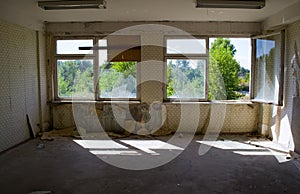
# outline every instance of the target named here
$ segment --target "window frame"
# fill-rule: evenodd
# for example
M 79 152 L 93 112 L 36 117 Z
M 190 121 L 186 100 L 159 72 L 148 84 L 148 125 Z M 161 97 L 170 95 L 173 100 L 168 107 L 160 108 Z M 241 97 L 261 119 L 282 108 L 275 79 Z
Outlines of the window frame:
M 208 85 L 209 65 L 209 37 L 207 36 L 200 36 L 196 35 L 192 36 L 180 35 L 167 35 L 165 36 L 164 37 L 164 66 L 163 70 L 164 74 L 164 85 L 163 89 L 164 101 L 167 102 L 175 101 L 179 102 L 204 102 L 208 101 Z M 184 59 L 191 60 L 205 60 L 205 71 L 204 90 L 205 95 L 204 98 L 168 98 L 167 93 L 167 64 L 168 66 L 167 61 L 169 59 L 176 59 L 180 60 Z M 170 39 L 192 39 L 190 40 L 204 39 L 206 44 L 205 45 L 206 47 L 205 54 L 168 54 L 167 51 L 167 40 L 169 40 Z
M 250 94 L 250 98 L 251 102 L 270 104 L 279 106 L 283 106 L 284 92 L 284 78 L 285 80 L 284 71 L 286 55 L 286 31 L 287 30 L 283 29 L 282 30 L 273 32 L 274 33 L 268 33 L 264 35 L 254 36 L 251 38 L 252 50 L 251 74 Z M 255 99 L 255 90 L 254 92 L 255 82 L 256 68 L 254 67 L 258 64 L 256 64 L 256 49 L 257 51 L 256 39 L 270 37 L 276 35 L 280 35 L 280 48 L 281 46 L 280 53 L 280 60 L 279 68 L 280 66 L 279 77 L 279 85 L 277 97 L 277 101 L 274 100 L 272 101 Z
M 51 52 L 53 63 L 52 61 L 53 67 L 52 71 L 53 73 L 53 84 L 54 100 L 63 101 L 61 100 L 84 101 L 139 101 L 140 99 L 140 85 L 139 87 L 140 79 L 140 66 L 138 61 L 136 61 L 136 98 L 100 98 L 99 77 L 99 50 L 93 48 L 99 46 L 99 40 L 106 39 L 106 36 L 53 36 L 52 41 L 52 47 Z M 58 89 L 58 75 L 57 69 L 58 65 L 57 62 L 59 60 L 85 60 L 83 59 L 89 60 L 93 60 L 93 76 L 94 96 L 93 98 L 77 97 L 60 97 Z M 57 40 L 90 40 L 93 39 L 93 45 L 91 49 L 93 49 L 93 54 L 57 54 Z M 107 49 L 108 51 L 108 46 Z

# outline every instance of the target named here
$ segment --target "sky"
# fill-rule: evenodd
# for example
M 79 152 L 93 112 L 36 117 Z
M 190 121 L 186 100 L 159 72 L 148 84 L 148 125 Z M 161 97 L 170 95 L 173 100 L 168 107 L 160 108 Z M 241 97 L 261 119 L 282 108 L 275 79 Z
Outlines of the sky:
M 251 68 L 251 39 L 249 38 L 229 38 L 231 42 L 235 47 L 237 51 L 235 55 L 235 59 L 239 62 L 241 66 L 245 68 L 250 70 Z M 92 46 L 93 42 L 92 40 L 76 40 L 75 42 L 71 40 L 64 40 L 62 41 L 58 41 L 58 49 L 57 47 L 58 54 L 75 54 L 73 53 L 80 54 L 87 54 L 91 52 L 92 51 L 81 50 L 80 52 L 78 49 L 79 46 Z M 213 42 L 214 42 L 215 38 L 210 38 L 209 41 L 210 46 Z M 192 47 L 191 50 L 195 50 Z M 198 46 L 197 43 L 196 46 Z M 201 44 L 203 43 L 198 43 Z M 61 51 L 62 53 L 59 52 Z
M 251 68 L 251 39 L 249 38 L 229 38 L 231 42 L 235 47 L 237 51 L 236 50 L 235 58 L 240 64 L 243 67 L 250 70 Z M 210 38 L 209 41 L 210 41 L 210 45 L 214 42 L 215 38 Z

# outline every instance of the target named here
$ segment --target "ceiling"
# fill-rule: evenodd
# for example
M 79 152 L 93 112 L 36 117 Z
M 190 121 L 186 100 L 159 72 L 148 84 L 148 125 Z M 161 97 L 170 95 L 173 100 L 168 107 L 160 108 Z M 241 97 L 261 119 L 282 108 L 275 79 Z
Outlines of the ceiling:
M 25 26 L 35 29 L 41 27 L 44 21 L 53 22 L 88 21 L 235 21 L 262 22 L 271 16 L 300 1 L 300 0 L 266 0 L 266 7 L 260 10 L 230 9 L 195 8 L 195 0 L 107 0 L 107 9 L 66 10 L 58 10 L 47 11 L 43 10 L 37 6 L 37 0 L 0 0 L 0 18 Z

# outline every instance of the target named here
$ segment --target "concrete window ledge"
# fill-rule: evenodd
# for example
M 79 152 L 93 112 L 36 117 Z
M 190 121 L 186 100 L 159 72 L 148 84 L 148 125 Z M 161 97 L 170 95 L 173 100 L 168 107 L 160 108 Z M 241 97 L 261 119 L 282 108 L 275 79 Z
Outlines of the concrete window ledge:
M 192 104 L 207 105 L 218 104 L 239 105 L 249 105 L 254 104 L 253 102 L 249 101 L 236 101 L 238 100 L 228 101 L 223 100 L 221 101 L 220 99 L 220 101 L 198 102 L 187 102 L 183 101 L 183 102 L 178 101 L 174 102 L 164 102 L 163 104 L 169 105 L 170 104 Z
M 166 102 L 162 102 L 162 104 L 167 105 L 173 105 L 171 104 L 178 105 L 187 105 L 191 104 L 208 105 L 217 104 L 236 105 L 250 105 L 255 103 L 256 102 L 246 101 L 241 101 L 235 100 L 231 101 L 222 100 L 218 101 L 203 101 L 199 102 L 193 101 L 182 101 Z M 70 100 L 55 100 L 57 101 L 53 101 L 50 103 L 54 105 L 59 104 L 94 104 L 92 103 L 99 104 L 141 104 L 142 102 L 137 100 L 129 101 L 120 101 L 122 100 L 116 101 L 102 101 L 84 100 L 78 100 L 74 101 Z
M 142 102 L 138 101 L 101 101 L 85 100 L 78 100 L 74 101 L 70 100 L 56 100 L 58 101 L 53 101 L 50 103 L 54 105 L 57 104 L 95 104 L 93 103 L 98 104 L 139 104 Z

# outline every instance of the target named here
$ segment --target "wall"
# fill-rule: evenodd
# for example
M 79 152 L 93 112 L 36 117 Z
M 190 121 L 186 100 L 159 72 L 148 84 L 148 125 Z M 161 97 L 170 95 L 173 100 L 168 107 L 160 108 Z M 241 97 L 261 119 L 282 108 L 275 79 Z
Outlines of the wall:
M 165 114 L 165 120 L 164 122 L 152 125 L 159 126 L 159 130 L 152 130 L 151 122 L 146 122 L 146 129 L 151 133 L 163 135 L 175 132 L 181 123 L 181 130 L 185 132 L 190 132 L 203 133 L 207 132 L 240 133 L 246 133 L 257 132 L 258 117 L 259 105 L 250 103 L 224 103 L 163 103 L 162 106 L 166 108 L 159 112 L 161 116 Z M 86 133 L 100 132 L 99 126 L 101 126 L 105 131 L 121 133 L 125 130 L 130 130 L 135 133 L 142 127 L 137 123 L 141 121 L 141 116 L 139 111 L 134 111 L 140 109 L 140 103 L 116 103 L 94 103 L 90 102 L 74 103 L 60 103 L 58 102 L 53 104 L 53 124 L 55 129 L 76 128 L 83 128 Z M 134 129 L 127 129 L 126 122 L 135 120 L 137 121 L 134 125 Z M 218 129 L 208 129 L 208 125 L 217 125 L 218 122 L 222 127 Z M 160 122 L 164 116 L 156 118 L 154 122 L 160 120 Z M 214 106 L 221 104 L 225 106 Z M 188 126 L 194 124 L 197 126 Z M 133 115 L 134 119 L 130 117 Z M 93 121 L 96 123 L 92 125 Z
M 261 105 L 261 110 L 265 116 L 262 120 L 262 129 L 264 133 L 268 133 L 273 137 L 273 141 L 278 143 L 290 150 L 294 150 L 296 144 L 296 151 L 300 152 L 300 142 L 298 138 L 300 134 L 300 129 L 293 128 L 292 124 L 293 120 L 300 119 L 293 117 L 293 110 L 295 110 L 293 99 L 296 93 L 296 89 L 295 80 L 293 76 L 295 73 L 293 67 L 297 65 L 297 63 L 295 59 L 296 53 L 299 53 L 300 47 L 300 21 L 285 26 L 286 32 L 286 54 L 285 65 L 284 98 L 284 102 L 283 106 L 279 106 Z M 298 77 L 299 80 L 299 74 Z
M 286 91 L 287 97 L 287 105 L 286 112 L 288 115 L 288 121 L 291 126 L 291 131 L 286 134 L 293 136 L 290 138 L 291 143 L 294 143 L 296 152 L 300 153 L 300 136 L 299 117 L 296 116 L 299 115 L 299 95 L 300 91 L 299 87 L 300 81 L 300 57 L 299 59 L 300 51 L 300 20 L 290 25 L 287 28 L 287 61 L 286 59 L 287 65 L 287 87 Z M 281 127 L 284 127 L 285 123 L 282 123 Z M 296 86 L 296 80 L 298 84 L 298 89 Z M 282 113 L 281 117 L 284 118 Z M 287 120 L 283 121 L 287 122 Z M 295 97 L 295 99 L 292 98 Z
M 180 125 L 185 131 L 189 131 L 195 128 L 196 132 L 201 133 L 212 130 L 211 132 L 219 132 L 211 127 L 214 124 L 219 123 L 221 127 L 219 130 L 223 132 L 234 133 L 253 132 L 257 131 L 259 104 L 236 102 L 208 103 L 163 103 L 164 95 L 162 88 L 164 80 L 164 67 L 163 63 L 164 57 L 164 35 L 186 35 L 190 34 L 197 35 L 227 35 L 245 37 L 260 33 L 260 23 L 226 22 L 154 22 L 150 23 L 136 22 L 92 22 L 90 23 L 46 23 L 46 29 L 48 33 L 56 36 L 83 35 L 90 35 L 127 34 L 137 34 L 141 36 L 142 50 L 142 63 L 140 64 L 140 74 L 141 102 L 133 103 L 129 103 L 129 109 L 140 109 L 141 103 L 146 103 L 149 105 L 154 102 L 162 103 L 165 111 L 158 114 L 167 116 L 162 125 L 159 134 L 174 132 Z M 84 130 L 92 132 L 96 130 L 97 123 L 90 126 L 88 123 L 92 123 L 93 109 L 97 110 L 93 117 L 98 119 L 106 131 L 120 132 L 125 128 L 126 124 L 132 122 L 125 107 L 116 109 L 117 115 L 123 115 L 119 124 L 112 110 L 112 106 L 118 106 L 123 107 L 122 103 L 112 103 L 114 104 L 100 102 L 96 103 L 91 102 L 83 103 L 79 112 L 85 110 L 81 117 L 78 117 L 80 121 L 75 120 L 78 109 L 74 108 L 74 104 L 59 102 L 53 103 L 53 128 L 60 129 L 78 126 L 78 121 Z M 143 127 L 136 125 L 136 132 Z M 53 71 L 49 71 L 52 75 Z M 195 122 L 195 126 L 191 125 Z
M 282 120 L 281 125 L 281 130 L 279 136 L 279 142 L 287 142 L 293 146 L 294 146 L 294 140 L 298 146 L 296 149 L 299 153 L 300 149 L 300 143 L 299 139 L 295 139 L 295 137 L 299 136 L 300 130 L 292 130 L 291 128 L 293 108 L 293 98 L 296 94 L 295 78 L 293 78 L 294 72 L 293 66 L 299 65 L 299 61 L 295 61 L 296 52 L 299 56 L 300 48 L 300 21 L 295 22 L 295 23 L 288 25 L 287 30 L 287 56 L 286 61 L 287 65 L 286 74 L 286 107 L 282 110 L 281 115 Z M 294 119 L 299 119 L 298 117 Z M 299 73 L 298 78 L 299 80 Z
M 0 94 L 1 98 L 0 105 L 0 152 L 9 148 L 29 138 L 29 130 L 26 115 L 28 115 L 31 125 L 34 131 L 38 133 L 39 129 L 38 125 L 40 122 L 39 98 L 38 67 L 38 59 L 37 44 L 37 35 L 35 31 L 13 24 L 0 20 L 0 82 L 1 91 Z M 41 46 L 41 52 L 44 50 Z M 44 65 L 46 63 L 39 63 Z

